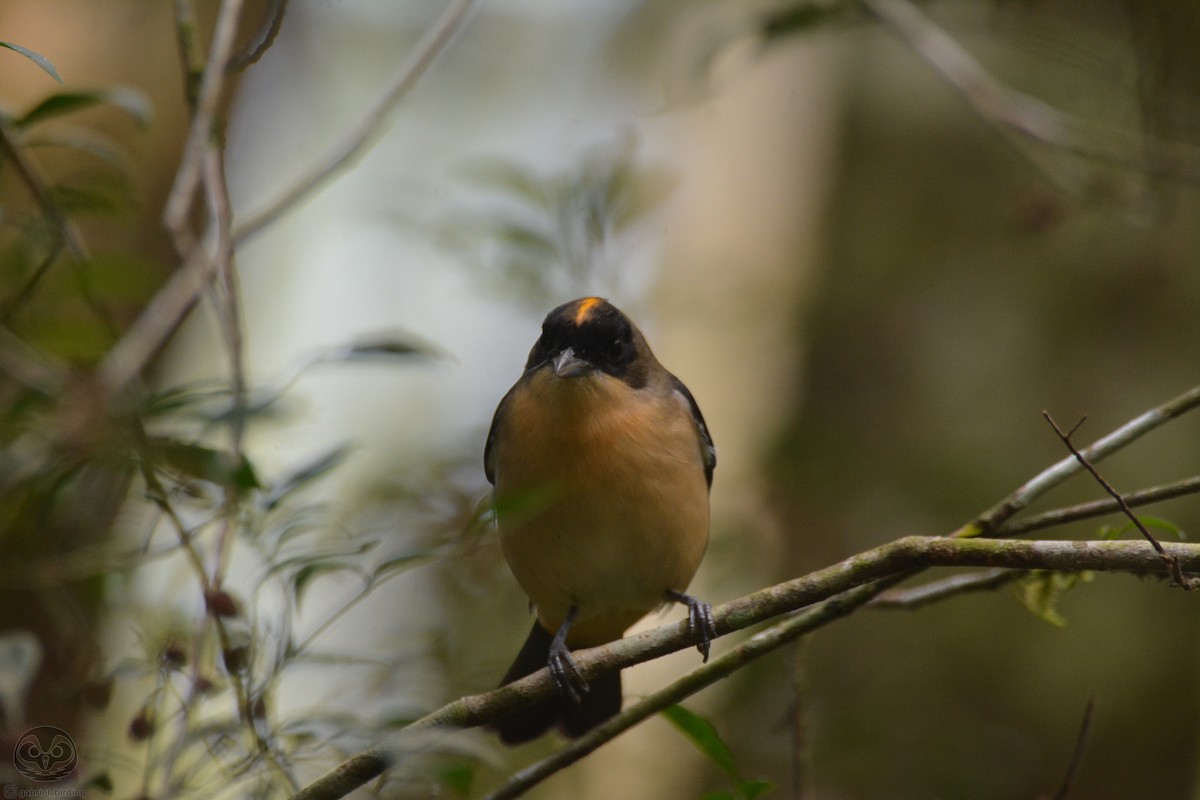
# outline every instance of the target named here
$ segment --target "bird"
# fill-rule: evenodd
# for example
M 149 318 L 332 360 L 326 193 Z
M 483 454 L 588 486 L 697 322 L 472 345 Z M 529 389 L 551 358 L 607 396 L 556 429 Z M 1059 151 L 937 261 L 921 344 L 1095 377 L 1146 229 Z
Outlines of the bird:
M 502 553 L 536 616 L 529 636 L 500 684 L 505 685 L 548 666 L 559 691 L 492 724 L 506 745 L 533 740 L 554 727 L 574 739 L 620 712 L 622 697 L 619 670 L 584 682 L 570 651 L 615 641 L 647 613 L 673 602 L 687 605 L 689 630 L 706 662 L 711 641 L 717 634 L 710 604 L 685 593 L 703 558 L 709 535 L 709 496 L 717 454 L 701 411 L 689 389 L 656 359 L 641 331 L 626 315 L 602 297 L 580 297 L 549 311 L 520 377 L 498 404 L 484 448 L 485 475 L 491 484 Z

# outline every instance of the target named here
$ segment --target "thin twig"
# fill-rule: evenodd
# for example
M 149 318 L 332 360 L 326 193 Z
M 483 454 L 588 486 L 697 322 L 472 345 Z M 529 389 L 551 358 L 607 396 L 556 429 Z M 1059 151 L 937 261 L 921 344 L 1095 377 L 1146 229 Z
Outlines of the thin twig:
M 70 374 L 67 365 L 61 363 L 39 349 L 34 347 L 4 325 L 0 323 L 0 370 L 19 382 L 49 397 L 59 397 L 68 383 Z
M 970 566 L 1012 569 L 1129 570 L 1161 574 L 1163 564 L 1153 549 L 1141 542 L 1031 542 L 981 538 L 1082 468 L 1072 457 L 1059 462 L 1035 476 L 975 520 L 946 537 L 910 537 L 852 557 L 836 565 L 753 594 L 713 609 L 718 634 L 728 633 L 840 594 L 860 599 L 864 603 L 901 580 L 909 578 L 929 566 Z M 402 736 L 441 727 L 469 727 L 501 718 L 557 690 L 547 669 L 483 695 L 463 697 L 409 725 Z M 606 645 L 573 654 L 585 680 L 694 645 L 685 621 L 652 630 Z M 349 759 L 296 795 L 294 800 L 335 800 L 384 772 L 402 751 L 378 745 Z M 1199 386 L 1141 415 L 1093 443 L 1087 450 L 1094 461 L 1122 448 L 1172 418 L 1200 405 Z M 1200 569 L 1200 545 L 1172 544 L 1171 551 L 1188 557 L 1189 569 Z
M 217 268 L 201 247 L 196 247 L 147 303 L 133 324 L 105 354 L 96 370 L 97 385 L 111 396 L 116 394 L 139 377 L 143 369 L 166 344 L 197 303 L 203 291 L 210 285 Z
M 863 7 L 932 67 L 952 87 L 957 90 L 978 114 L 997 128 L 1069 153 L 1116 166 L 1194 183 L 1200 181 L 1200 157 L 1195 148 L 1176 142 L 1155 141 L 1153 145 L 1171 154 L 1171 158 L 1145 159 L 1148 139 L 1094 123 L 1062 111 L 1034 97 L 1011 89 L 995 78 L 955 40 L 908 0 L 858 0 Z M 1023 156 L 1036 162 L 1035 155 L 1023 147 L 1017 147 Z
M 426 33 L 408 62 L 402 68 L 385 94 L 352 130 L 317 164 L 312 167 L 287 190 L 261 210 L 248 216 L 237 228 L 234 234 L 235 243 L 241 244 L 307 199 L 354 162 L 378 136 L 391 112 L 410 92 L 467 23 L 480 0 L 456 0 L 446 7 L 442 15 Z
M 245 375 L 243 329 L 239 286 L 235 268 L 232 238 L 232 212 L 221 149 L 214 144 L 206 151 L 204 181 L 210 205 L 210 216 L 215 224 L 214 236 L 216 240 L 213 257 L 220 279 L 217 292 L 219 316 L 229 359 L 232 406 L 230 430 L 230 453 L 235 460 L 242 461 L 247 405 L 247 387 Z M 237 517 L 236 506 L 240 499 L 236 491 L 226 491 L 221 525 L 215 549 L 216 555 L 213 571 L 214 582 L 221 582 L 236 538 L 232 535 Z
M 55 236 L 41 262 L 31 271 L 29 276 L 18 290 L 14 292 L 10 300 L 0 308 L 0 323 L 7 324 L 32 298 L 62 253 L 63 247 L 61 236 Z
M 871 603 L 871 608 L 901 609 L 912 610 L 955 594 L 991 590 L 1020 579 L 1026 573 L 1012 570 L 989 570 L 984 572 L 959 575 L 906 589 L 894 589 L 882 594 Z M 1053 510 L 1001 525 L 990 532 L 993 537 L 1011 537 L 1034 531 L 1123 511 L 1120 502 L 1110 498 Z M 1129 507 L 1136 507 L 1192 494 L 1200 493 L 1200 475 L 1126 494 L 1121 497 Z
M 204 74 L 204 59 L 200 43 L 198 27 L 192 0 L 174 0 L 176 38 L 183 76 L 184 98 L 190 112 L 195 113 L 199 101 L 200 89 Z
M 981 591 L 989 591 L 1019 580 L 1028 574 L 1025 570 L 1002 569 L 990 569 L 984 571 L 955 575 L 948 578 L 933 581 L 914 587 L 902 589 L 892 589 L 879 595 L 870 604 L 870 608 L 913 610 L 944 600 L 951 596 Z
M 1066 773 L 1057 791 L 1053 796 L 1053 800 L 1065 800 L 1074 784 L 1076 776 L 1081 765 L 1083 754 L 1090 732 L 1095 702 L 1095 698 L 1091 697 L 1088 701 Z
M 826 605 L 852 604 L 854 609 L 896 583 L 932 566 L 997 567 L 1022 570 L 1043 569 L 1062 571 L 1125 571 L 1150 575 L 1165 575 L 1163 563 L 1153 548 L 1143 541 L 1030 541 L 981 538 L 907 537 L 846 559 L 834 565 L 721 605 L 713 610 L 718 634 L 740 630 L 817 603 L 822 605 L 801 613 L 831 613 Z M 295 796 L 295 800 L 339 797 L 384 771 L 404 749 L 405 736 L 424 734 L 437 729 L 471 727 L 493 722 L 557 690 L 547 668 L 484 694 L 460 698 L 410 724 L 396 743 L 375 747 L 356 755 Z M 589 681 L 602 674 L 695 646 L 685 620 L 573 654 L 581 675 Z M 1165 546 L 1187 572 L 1200 571 L 1200 544 L 1173 543 Z M 708 663 L 712 665 L 728 665 L 723 656 Z M 576 742 L 604 743 L 583 737 Z M 635 724 L 621 713 L 622 724 Z
M 188 223 L 209 153 L 215 145 L 212 141 L 215 118 L 225 85 L 225 67 L 235 36 L 243 0 L 223 0 L 218 15 L 208 56 L 192 108 L 193 114 L 183 153 L 163 215 L 164 223 L 183 262 L 145 306 L 136 320 L 106 353 L 96 371 L 99 386 L 111 396 L 139 377 L 145 367 L 179 328 L 221 268 L 221 258 L 209 257 L 190 229 Z M 195 81 L 197 41 L 194 16 L 190 0 L 176 0 L 176 24 L 187 88 Z
M 225 69 L 237 30 L 243 0 L 222 0 L 215 25 L 203 76 L 197 95 L 191 123 L 178 170 L 164 208 L 163 223 L 173 236 L 186 228 L 196 192 L 201 180 L 205 150 L 213 131 L 214 122 L 225 84 Z
M 1083 469 L 1076 457 L 1068 456 L 1040 473 L 1019 487 L 968 525 L 953 534 L 959 537 L 985 535 L 1000 535 L 1000 526 L 1056 486 Z M 1200 406 L 1200 386 L 1195 386 L 1163 404 L 1143 413 L 1097 440 L 1080 452 L 1094 464 L 1170 420 Z
M 694 669 L 673 683 L 636 703 L 583 736 L 570 742 L 550 755 L 508 777 L 500 787 L 485 796 L 484 800 L 510 800 L 521 795 L 551 775 L 578 761 L 626 730 L 733 673 L 747 664 L 810 632 L 852 612 L 875 596 L 883 587 L 877 584 L 869 584 L 853 589 L 782 621 L 756 634 L 710 662 Z
M 810 676 L 809 638 L 798 638 L 793 645 L 791 667 L 793 706 L 790 716 L 792 739 L 791 757 L 792 789 L 793 800 L 812 800 L 815 796 L 812 774 L 812 741 L 809 716 L 811 695 Z M 878 594 L 871 601 L 880 599 Z
M 217 274 L 218 266 L 196 246 L 183 247 L 182 237 L 188 233 L 183 223 L 197 184 L 199 166 L 191 135 L 165 216 L 178 244 L 186 252 L 183 263 L 145 307 L 135 322 L 106 354 L 97 371 L 100 385 L 112 395 L 136 378 L 180 326 Z M 411 61 L 379 104 L 343 142 L 340 146 L 283 196 L 233 230 L 231 237 L 235 247 L 280 217 L 353 161 L 371 141 L 391 108 L 407 94 L 461 29 L 480 0 L 457 0 L 429 32 Z M 207 106 L 216 106 L 214 94 L 220 87 L 209 75 L 215 58 L 209 57 L 197 115 Z M 211 129 L 211 118 L 208 125 L 193 120 L 193 132 Z M 214 36 L 213 55 L 219 55 Z
M 1185 577 L 1177 559 L 1167 554 L 1163 547 L 1134 513 L 1126 501 L 1098 471 L 1094 466 L 1072 443 L 1071 436 L 1082 425 L 1086 418 L 1081 418 L 1071 430 L 1064 433 L 1048 412 L 1043 410 L 1044 417 L 1073 456 L 1093 478 L 1118 504 L 1121 510 L 1151 545 L 1169 567 L 1176 583 L 1186 590 L 1193 590 L 1200 586 L 1200 582 Z
M 991 531 L 989 535 L 1007 537 L 1119 512 L 1122 510 L 1119 501 L 1109 498 L 1049 511 L 1020 520 L 1007 522 Z M 1140 490 L 1123 495 L 1124 503 L 1130 507 L 1136 507 L 1192 494 L 1200 493 L 1200 475 L 1182 480 Z
M 81 294 L 88 306 L 109 335 L 115 338 L 118 330 L 113 314 L 96 292 L 88 272 L 91 256 L 83 236 L 74 222 L 53 200 L 50 183 L 35 160 L 29 157 L 22 142 L 19 133 L 5 114 L 0 114 L 0 151 L 11 163 L 17 175 L 45 218 L 50 221 L 56 236 L 66 247 L 73 257 L 72 263 Z

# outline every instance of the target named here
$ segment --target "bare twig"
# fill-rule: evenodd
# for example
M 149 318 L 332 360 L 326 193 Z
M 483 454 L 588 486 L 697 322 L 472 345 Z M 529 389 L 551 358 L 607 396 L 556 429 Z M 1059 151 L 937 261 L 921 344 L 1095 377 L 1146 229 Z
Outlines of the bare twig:
M 192 118 L 179 167 L 165 205 L 163 221 L 168 231 L 175 235 L 186 229 L 188 217 L 191 212 L 195 195 L 201 180 L 205 152 L 213 132 L 214 122 L 225 84 L 225 70 L 236 34 L 243 0 L 222 0 L 203 74 L 197 94 Z
M 96 369 L 97 385 L 112 396 L 138 378 L 142 370 L 164 346 L 197 303 L 201 294 L 211 283 L 217 267 L 200 248 L 193 248 L 189 255 L 145 306 L 134 323 L 106 353 Z
M 278 198 L 256 213 L 249 215 L 237 228 L 234 235 L 235 243 L 242 243 L 303 202 L 356 160 L 376 138 L 391 112 L 409 93 L 470 19 L 480 0 L 456 0 L 447 5 L 442 15 L 427 32 L 408 61 L 402 68 L 385 94 L 352 130 L 317 164 L 312 167 Z
M 108 351 L 97 368 L 98 384 L 111 396 L 136 379 L 181 325 L 220 270 L 225 260 L 220 252 L 210 258 L 189 227 L 194 201 L 211 154 L 220 145 L 213 141 L 215 118 L 225 86 L 225 68 L 236 32 L 243 0 L 223 0 L 217 19 L 209 52 L 192 106 L 192 119 L 180 164 L 163 215 L 164 223 L 183 262 L 146 305 L 135 322 Z M 190 0 L 176 0 L 176 25 L 185 76 L 185 88 L 190 92 L 195 81 L 198 45 L 193 11 Z M 218 246 L 231 252 L 231 235 L 227 233 Z
M 1083 754 L 1090 732 L 1095 702 L 1095 698 L 1091 697 L 1088 701 L 1066 773 L 1061 784 L 1053 796 L 1053 800 L 1066 800 L 1074 784 L 1076 776 L 1081 765 Z
M 857 607 L 899 582 L 931 566 L 970 566 L 1016 570 L 1047 569 L 1063 571 L 1103 570 L 1130 570 L 1150 574 L 1163 574 L 1164 564 L 1152 547 L 1142 542 L 1013 541 L 983 537 L 1083 467 L 1070 457 L 1041 472 L 972 522 L 947 537 L 909 537 L 860 554 L 825 569 L 761 591 L 713 609 L 719 635 L 738 630 L 815 603 L 823 604 L 807 613 L 817 613 L 842 601 Z M 485 694 L 461 698 L 411 724 L 400 737 L 443 727 L 468 727 L 496 720 L 556 690 L 548 670 L 544 670 Z M 574 654 L 582 676 L 589 680 L 606 671 L 619 669 L 694 645 L 685 621 Z M 334 800 L 384 772 L 403 750 L 391 745 L 374 747 L 346 761 L 296 795 L 296 800 Z M 1200 405 L 1200 385 L 1134 419 L 1093 443 L 1084 451 L 1095 461 L 1131 443 L 1165 422 Z M 1173 544 L 1167 549 L 1179 559 L 1181 569 L 1200 570 L 1200 545 Z M 592 740 L 585 736 L 576 741 L 580 748 Z M 706 666 L 723 663 L 720 657 Z
M 49 397 L 58 397 L 70 379 L 68 367 L 31 345 L 4 325 L 0 324 L 0 370 L 26 386 L 36 390 Z
M 243 458 L 243 442 L 245 430 L 247 401 L 242 320 L 239 285 L 235 268 L 232 238 L 232 214 L 221 149 L 210 146 L 205 155 L 205 186 L 210 205 L 210 215 L 215 224 L 215 241 L 213 259 L 218 268 L 219 278 L 217 295 L 219 307 L 218 311 L 230 364 L 232 407 L 230 430 L 230 453 L 239 463 Z M 236 505 L 240 499 L 237 492 L 226 492 L 224 500 L 225 507 L 215 548 L 216 556 L 213 568 L 213 580 L 218 583 L 222 580 L 234 543 L 233 531 L 237 520 Z
M 192 0 L 174 0 L 176 38 L 183 76 L 184 99 L 190 111 L 194 113 L 199 102 L 200 88 L 204 74 L 204 58 L 201 51 L 198 27 Z
M 895 583 L 931 566 L 963 566 L 1070 571 L 1127 571 L 1151 575 L 1166 575 L 1162 561 L 1152 547 L 1141 541 L 1029 541 L 980 538 L 907 537 L 847 559 L 835 565 L 730 602 L 713 609 L 718 634 L 740 630 L 816 603 L 823 604 L 792 619 L 799 619 L 810 613 L 833 619 L 862 605 Z M 410 724 L 395 743 L 370 749 L 353 757 L 294 797 L 298 800 L 339 797 L 384 771 L 404 749 L 404 737 L 443 728 L 472 727 L 492 722 L 557 690 L 547 668 L 486 694 L 462 697 Z M 574 653 L 579 670 L 586 680 L 695 645 L 685 620 L 646 631 L 616 642 Z M 593 731 L 597 738 L 580 737 L 578 746 L 593 749 L 641 719 L 626 717 L 639 703 L 612 720 L 618 731 L 602 726 Z M 1173 543 L 1165 546 L 1187 572 L 1200 571 L 1200 544 Z M 738 668 L 721 656 L 688 676 L 703 686 L 728 674 L 703 671 Z M 677 684 L 665 695 L 654 694 L 643 702 L 677 702 Z M 758 635 L 787 636 L 779 631 L 787 622 Z
M 666 687 L 636 703 L 583 736 L 570 742 L 547 757 L 512 775 L 497 789 L 485 796 L 484 800 L 508 800 L 519 796 L 546 778 L 581 759 L 626 730 L 731 674 L 747 664 L 812 631 L 852 612 L 876 595 L 883 587 L 877 584 L 861 586 L 829 599 L 756 634 L 710 662 L 695 669 Z
M 1120 512 L 1122 507 L 1117 500 L 1105 499 L 1049 511 L 1020 520 L 1008 522 L 991 531 L 989 535 L 1007 537 L 1077 521 Z M 1200 492 L 1200 475 L 1182 480 L 1125 494 L 1122 499 L 1130 507 L 1136 507 Z
M 1022 578 L 1027 573 L 1011 570 L 988 570 L 983 572 L 959 575 L 906 589 L 896 589 L 883 593 L 871 603 L 871 608 L 901 609 L 912 610 L 955 594 L 992 590 Z M 1063 524 L 1121 512 L 1120 501 L 1109 498 L 1049 511 L 1020 520 L 1006 522 L 989 532 L 996 537 L 1010 537 Z M 1123 503 L 1132 508 L 1200 492 L 1200 475 L 1186 479 L 1122 495 Z
M 1001 569 L 991 569 L 982 571 L 956 575 L 943 579 L 929 582 L 915 587 L 904 589 L 897 588 L 882 593 L 871 602 L 871 608 L 914 610 L 955 595 L 981 591 L 990 591 L 1018 580 L 1028 574 L 1025 570 Z
M 1000 535 L 1000 526 L 1031 503 L 1065 480 L 1084 469 L 1074 456 L 1068 456 L 1040 473 L 1019 487 L 971 523 L 953 534 L 958 537 L 984 535 Z M 1085 458 L 1094 464 L 1163 424 L 1180 415 L 1200 406 L 1200 386 L 1196 386 L 1161 405 L 1143 413 L 1089 445 L 1081 451 Z
M 812 772 L 812 741 L 809 715 L 811 694 L 810 677 L 809 638 L 799 638 L 793 643 L 791 668 L 793 707 L 790 717 L 792 738 L 791 759 L 792 785 L 792 796 L 794 800 L 812 800 L 815 796 Z M 878 593 L 872 600 L 879 600 Z
M 229 12 L 240 6 L 240 0 L 225 0 L 206 68 L 184 157 L 163 217 L 185 260 L 145 307 L 136 321 L 106 354 L 97 371 L 100 385 L 111 395 L 135 379 L 177 330 L 219 271 L 219 264 L 190 241 L 186 223 L 200 176 L 205 142 L 212 129 L 212 122 L 223 81 L 214 75 L 214 66 L 223 77 L 234 22 Z M 389 112 L 411 89 L 462 28 L 479 0 L 456 0 L 428 33 L 387 94 L 333 152 L 280 198 L 233 230 L 230 238 L 235 247 L 288 211 L 353 161 L 373 139 Z
M 1086 418 L 1081 418 L 1071 430 L 1064 433 L 1047 411 L 1043 411 L 1044 417 L 1073 456 L 1094 479 L 1117 503 L 1121 510 L 1151 545 L 1169 567 L 1176 583 L 1186 590 L 1193 590 L 1200 586 L 1200 582 L 1185 577 L 1177 559 L 1167 553 L 1163 547 L 1134 513 L 1124 498 L 1104 479 L 1090 462 L 1072 443 L 1071 436 L 1082 425 Z
M 110 336 L 115 337 L 118 329 L 111 312 L 96 292 L 88 271 L 91 256 L 85 241 L 74 222 L 53 200 L 50 183 L 35 160 L 26 153 L 19 134 L 5 114 L 0 114 L 0 152 L 12 165 L 16 174 L 44 216 L 52 225 L 56 236 L 66 247 L 72 257 L 75 275 L 82 297 Z M 34 275 L 30 283 L 18 294 L 22 301 L 48 271 L 51 262 L 47 262 Z
M 1169 153 L 1170 158 L 1146 159 L 1147 139 L 1070 115 L 1031 96 L 1011 89 L 996 79 L 952 37 L 939 27 L 909 0 L 858 0 L 863 7 L 938 72 L 949 85 L 956 89 L 979 115 L 999 129 L 1070 153 L 1113 165 L 1194 183 L 1200 181 L 1200 155 L 1195 148 L 1180 143 L 1155 141 L 1156 152 Z M 1017 147 L 1024 157 L 1037 161 L 1026 148 Z

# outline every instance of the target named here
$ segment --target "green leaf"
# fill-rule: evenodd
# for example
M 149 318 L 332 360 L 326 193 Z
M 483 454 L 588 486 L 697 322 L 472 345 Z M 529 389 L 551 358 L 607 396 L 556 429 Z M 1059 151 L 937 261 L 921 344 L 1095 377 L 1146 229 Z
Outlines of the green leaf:
M 1148 529 L 1155 529 L 1166 532 L 1182 541 L 1186 541 L 1186 534 L 1179 526 L 1169 520 L 1147 515 L 1139 515 L 1137 519 Z M 1106 525 L 1101 527 L 1097 533 L 1097 537 L 1102 540 L 1115 540 L 1136 533 L 1140 535 L 1136 526 L 1130 521 L 1118 528 Z
M 110 774 L 106 771 L 97 774 L 89 778 L 83 785 L 86 788 L 94 789 L 105 794 L 111 794 L 114 787 Z
M 487 186 L 519 199 L 536 208 L 547 210 L 553 205 L 551 191 L 547 185 L 547 181 L 536 175 L 533 171 L 506 160 L 495 158 L 483 158 L 466 165 L 462 170 L 465 176 Z
M 428 357 L 434 355 L 434 350 L 428 345 L 404 334 L 384 334 L 362 339 L 352 343 L 335 356 L 336 360 L 353 361 L 380 358 L 398 358 Z
M 1145 527 L 1163 531 L 1177 538 L 1181 541 L 1185 541 L 1187 537 L 1184 531 L 1177 525 L 1169 520 L 1147 515 L 1139 515 L 1138 518 Z
M 75 125 L 69 126 L 55 126 L 26 136 L 25 141 L 30 148 L 63 148 L 90 155 L 106 163 L 120 172 L 130 174 L 135 171 L 135 163 L 133 157 L 114 139 L 96 131 Z
M 1057 610 L 1063 595 L 1079 583 L 1090 581 L 1094 575 L 1090 572 L 1068 573 L 1043 571 L 1033 572 L 1019 583 L 1019 597 L 1028 610 L 1043 620 L 1058 627 L 1066 627 L 1066 618 Z
M 268 510 L 273 509 L 287 496 L 321 477 L 326 473 L 344 461 L 351 448 L 346 445 L 340 445 L 330 450 L 304 465 L 286 477 L 275 486 L 267 496 L 265 506 Z
M 439 774 L 440 783 L 447 787 L 451 792 L 460 797 L 466 797 L 470 796 L 475 775 L 473 765 L 463 762 L 443 769 Z
M 666 719 L 674 725 L 704 754 L 727 774 L 737 780 L 739 776 L 735 766 L 732 753 L 709 721 L 679 705 L 673 705 L 660 712 Z
M 43 100 L 14 121 L 17 128 L 25 129 L 49 119 L 77 112 L 92 107 L 104 105 L 113 106 L 126 112 L 143 127 L 149 124 L 151 117 L 151 105 L 146 96 L 137 90 L 125 86 L 108 89 L 89 91 L 70 91 L 53 94 Z
M 124 176 L 95 173 L 76 180 L 70 184 L 61 184 L 50 187 L 50 199 L 63 212 L 69 215 L 92 214 L 109 216 L 132 208 L 135 203 L 132 184 Z
M 245 490 L 261 488 L 252 465 L 244 455 L 239 458 L 232 453 L 198 444 L 169 439 L 158 438 L 151 440 L 151 453 L 168 468 L 191 478 L 207 481 L 230 489 Z
M 833 20 L 844 19 L 849 16 L 849 9 L 842 3 L 837 2 L 831 3 L 803 2 L 771 12 L 762 18 L 760 24 L 760 32 L 764 40 L 768 42 L 785 37 L 809 32 Z
M 327 562 L 315 562 L 307 565 L 298 570 L 292 578 L 292 592 L 297 610 L 301 607 L 305 591 L 312 579 L 322 574 L 345 571 L 349 571 L 361 575 L 361 571 L 357 566 L 341 562 L 329 561 Z
M 387 559 L 377 566 L 371 576 L 370 581 L 373 585 L 380 580 L 389 577 L 393 574 L 419 565 L 431 558 L 432 552 L 421 552 Z
M 739 782 L 738 789 L 740 796 L 748 800 L 754 800 L 775 789 L 775 784 L 767 780 L 756 779 L 752 780 L 744 780 Z
M 61 84 L 63 80 L 49 59 L 38 53 L 22 46 L 10 42 L 0 41 L 0 47 L 7 48 L 16 52 L 24 56 L 32 61 L 54 79 Z

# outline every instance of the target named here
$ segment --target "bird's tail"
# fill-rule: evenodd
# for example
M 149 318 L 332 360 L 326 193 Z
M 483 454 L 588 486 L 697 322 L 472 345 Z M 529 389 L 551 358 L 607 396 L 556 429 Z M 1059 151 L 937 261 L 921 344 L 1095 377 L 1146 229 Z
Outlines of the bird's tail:
M 534 739 L 556 725 L 567 736 L 573 738 L 580 736 L 618 713 L 621 707 L 622 693 L 620 672 L 611 672 L 589 682 L 589 689 L 578 703 L 557 692 L 494 723 L 491 728 L 498 732 L 502 741 L 511 746 Z M 505 685 L 533 673 L 547 665 L 553 635 L 547 631 L 535 620 L 532 630 L 500 685 Z

